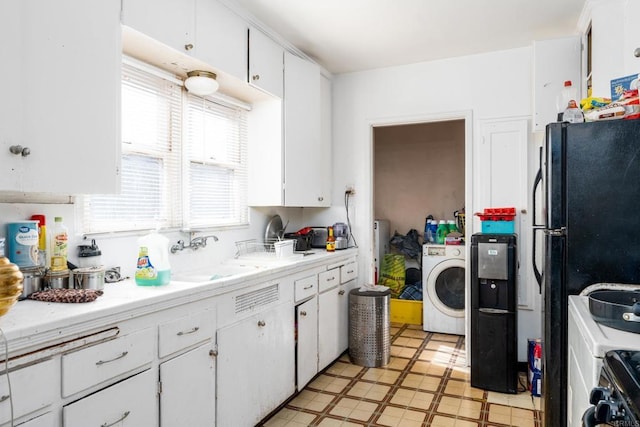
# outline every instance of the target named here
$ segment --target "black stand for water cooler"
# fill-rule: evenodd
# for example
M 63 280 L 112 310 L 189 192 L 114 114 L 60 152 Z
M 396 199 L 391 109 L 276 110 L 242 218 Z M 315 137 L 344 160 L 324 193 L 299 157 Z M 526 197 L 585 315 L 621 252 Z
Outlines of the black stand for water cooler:
M 517 393 L 518 378 L 517 363 L 517 310 L 516 273 L 516 235 L 508 234 L 474 234 L 472 238 L 471 253 L 471 386 L 504 393 Z

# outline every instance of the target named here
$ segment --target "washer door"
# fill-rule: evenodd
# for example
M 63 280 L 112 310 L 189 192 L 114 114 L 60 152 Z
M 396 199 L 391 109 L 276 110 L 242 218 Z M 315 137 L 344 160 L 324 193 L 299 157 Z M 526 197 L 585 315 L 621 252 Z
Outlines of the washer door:
M 448 259 L 436 265 L 430 272 L 427 279 L 426 290 L 431 301 L 436 308 L 443 313 L 451 317 L 464 317 L 465 313 L 465 262 L 461 259 Z

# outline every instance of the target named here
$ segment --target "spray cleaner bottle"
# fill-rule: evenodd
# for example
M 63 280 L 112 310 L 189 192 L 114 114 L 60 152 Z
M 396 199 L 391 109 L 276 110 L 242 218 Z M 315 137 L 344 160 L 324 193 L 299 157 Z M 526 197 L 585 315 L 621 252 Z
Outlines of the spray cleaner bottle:
M 139 253 L 135 277 L 136 284 L 142 286 L 157 286 L 169 284 L 171 277 L 171 272 L 168 252 L 169 240 L 165 237 L 154 231 L 147 235 L 140 237 L 138 240 Z

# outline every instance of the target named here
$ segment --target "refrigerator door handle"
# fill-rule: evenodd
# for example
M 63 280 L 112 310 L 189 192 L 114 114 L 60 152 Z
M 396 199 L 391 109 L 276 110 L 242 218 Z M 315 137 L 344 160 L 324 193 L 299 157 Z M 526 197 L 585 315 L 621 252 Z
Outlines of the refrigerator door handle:
M 533 227 L 542 227 L 543 225 L 537 223 L 536 193 L 538 188 L 542 182 L 543 178 L 543 147 L 541 146 L 539 150 L 539 168 L 535 177 L 533 186 L 532 191 L 533 223 Z
M 479 308 L 478 311 L 483 313 L 490 314 L 504 314 L 513 313 L 508 310 L 501 309 L 487 308 Z
M 539 168 L 536 175 L 532 191 L 533 223 L 532 248 L 532 264 L 534 275 L 539 287 L 539 292 L 542 293 L 543 273 L 537 266 L 536 257 L 537 252 L 536 237 L 536 232 L 544 229 L 544 225 L 537 223 L 536 193 L 538 188 L 542 182 L 543 176 L 543 148 L 541 145 L 539 152 Z

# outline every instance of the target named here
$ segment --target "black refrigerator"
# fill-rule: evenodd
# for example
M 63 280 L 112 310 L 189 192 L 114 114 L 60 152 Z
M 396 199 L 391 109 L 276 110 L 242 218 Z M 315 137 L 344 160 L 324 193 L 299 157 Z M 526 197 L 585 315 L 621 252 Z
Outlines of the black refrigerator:
M 533 191 L 534 229 L 533 268 L 542 290 L 542 319 L 543 373 L 542 406 L 544 425 L 548 427 L 565 426 L 567 409 L 568 295 L 578 294 L 587 286 L 597 283 L 640 283 L 640 120 L 616 120 L 576 124 L 554 123 L 547 125 L 544 160 L 535 182 Z M 536 264 L 536 232 L 544 232 L 543 267 Z M 536 211 L 536 189 L 544 182 L 544 207 L 540 216 Z M 544 224 L 536 224 L 535 217 L 544 219 Z

